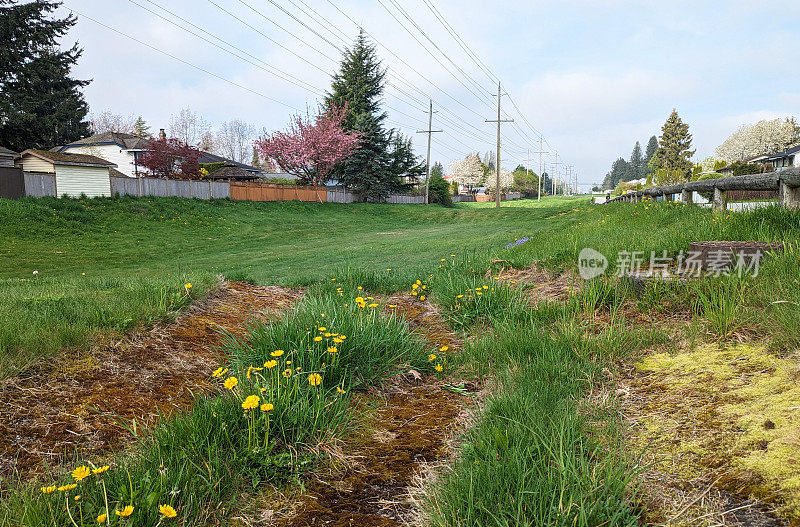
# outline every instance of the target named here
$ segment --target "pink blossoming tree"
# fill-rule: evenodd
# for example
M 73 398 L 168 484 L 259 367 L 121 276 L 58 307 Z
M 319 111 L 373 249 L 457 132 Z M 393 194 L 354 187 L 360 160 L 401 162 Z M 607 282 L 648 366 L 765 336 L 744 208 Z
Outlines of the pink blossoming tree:
M 346 131 L 342 125 L 346 115 L 346 107 L 337 107 L 333 106 L 326 111 L 321 111 L 315 117 L 298 115 L 293 117 L 289 130 L 285 132 L 279 131 L 259 139 L 255 143 L 255 147 L 263 158 L 274 161 L 282 170 L 298 177 L 303 184 L 321 185 L 325 183 L 335 166 L 349 157 L 359 146 L 360 134 Z

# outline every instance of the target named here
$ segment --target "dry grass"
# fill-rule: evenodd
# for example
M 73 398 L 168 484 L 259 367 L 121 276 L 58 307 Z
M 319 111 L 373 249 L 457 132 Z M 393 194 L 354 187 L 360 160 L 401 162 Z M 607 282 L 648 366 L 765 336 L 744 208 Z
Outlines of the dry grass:
M 204 300 L 193 305 L 172 322 L 159 324 L 147 331 L 131 334 L 118 341 L 101 344 L 89 350 L 66 353 L 57 360 L 41 363 L 26 371 L 24 377 L 9 378 L 0 382 L 0 475 L 26 478 L 44 471 L 63 457 L 101 455 L 109 450 L 123 448 L 136 433 L 159 417 L 188 408 L 197 394 L 212 390 L 208 374 L 219 364 L 215 348 L 221 339 L 220 329 L 239 334 L 250 319 L 275 316 L 292 305 L 302 294 L 296 290 L 225 282 Z

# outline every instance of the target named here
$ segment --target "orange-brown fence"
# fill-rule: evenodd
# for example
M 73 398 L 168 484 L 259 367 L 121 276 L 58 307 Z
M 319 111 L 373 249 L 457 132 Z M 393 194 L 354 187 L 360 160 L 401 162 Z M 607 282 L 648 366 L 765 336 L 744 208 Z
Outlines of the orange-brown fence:
M 230 198 L 234 200 L 257 201 L 292 201 L 327 202 L 327 187 L 300 186 L 294 185 L 286 185 L 252 182 L 237 182 L 231 181 L 230 186 Z

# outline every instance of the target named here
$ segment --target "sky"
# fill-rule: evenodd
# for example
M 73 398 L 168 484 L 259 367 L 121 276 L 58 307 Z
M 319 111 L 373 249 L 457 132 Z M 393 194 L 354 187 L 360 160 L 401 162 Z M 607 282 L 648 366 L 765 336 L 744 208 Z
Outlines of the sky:
M 370 36 L 388 73 L 384 104 L 390 124 L 413 138 L 416 154 L 425 156 L 427 135 L 416 132 L 427 129 L 429 99 L 434 103 L 433 128 L 432 161 L 446 166 L 470 153 L 496 150 L 496 124 L 484 122 L 497 118 L 497 80 L 502 85 L 501 117 L 515 122 L 501 124 L 502 165 L 510 170 L 522 162 L 538 172 L 540 135 L 544 170 L 563 177 L 569 169 L 583 188 L 601 182 L 616 157 L 628 158 L 636 140 L 644 147 L 675 107 L 690 127 L 698 161 L 713 154 L 715 148 L 741 125 L 761 120 L 800 114 L 800 1 L 674 1 L 574 0 L 545 1 L 395 0 L 65 0 L 59 13 L 76 12 L 78 22 L 61 44 L 79 43 L 84 52 L 72 74 L 93 81 L 84 91 L 92 113 L 109 112 L 143 117 L 154 131 L 168 127 L 170 116 L 188 106 L 215 127 L 231 119 L 244 119 L 262 134 L 285 128 L 293 115 L 315 109 L 328 88 L 344 47 L 352 43 L 360 27 Z

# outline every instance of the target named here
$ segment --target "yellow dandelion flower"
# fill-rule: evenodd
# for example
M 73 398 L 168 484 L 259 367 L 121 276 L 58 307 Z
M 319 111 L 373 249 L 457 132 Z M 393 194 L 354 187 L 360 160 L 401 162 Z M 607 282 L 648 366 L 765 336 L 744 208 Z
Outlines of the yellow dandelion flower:
M 442 372 L 443 370 L 443 368 L 441 364 L 440 363 L 436 365 L 434 369 L 438 372 Z
M 487 285 L 483 285 L 482 288 L 482 289 L 487 290 L 488 288 L 488 286 Z
M 265 403 L 261 405 L 260 408 L 262 412 L 268 412 L 273 410 L 274 408 L 273 404 L 269 403 Z
M 418 295 L 417 291 L 412 291 L 411 294 L 412 296 L 416 296 Z
M 96 474 L 101 474 L 107 471 L 110 467 L 109 465 L 105 465 L 105 466 L 98 467 L 92 470 L 93 473 Z
M 77 482 L 81 481 L 87 477 L 91 474 L 91 469 L 87 466 L 79 466 L 72 472 L 72 476 Z
M 441 262 L 445 262 L 446 260 L 445 258 L 441 258 L 440 260 Z
M 418 278 L 415 283 L 419 285 L 421 285 L 421 282 Z
M 167 504 L 160 504 L 159 507 L 159 512 L 166 518 L 173 518 L 177 516 L 177 512 L 171 505 Z
M 434 354 L 429 354 L 428 359 L 429 362 L 436 360 L 437 356 Z
M 121 510 L 115 510 L 115 514 L 119 517 L 129 517 L 132 513 L 134 511 L 134 507 L 131 505 L 127 505 Z
M 482 292 L 477 292 L 476 294 L 477 296 L 481 296 L 482 294 Z
M 334 344 L 339 344 L 343 342 L 342 339 L 338 338 L 334 338 L 333 341 Z
M 455 297 L 458 299 L 464 298 L 463 297 L 464 295 L 462 294 L 460 294 Z
M 363 289 L 362 286 L 358 286 L 357 288 L 358 290 L 362 290 Z
M 73 484 L 69 484 L 58 487 L 58 490 L 62 492 L 71 490 L 77 487 L 77 483 L 71 483 Z
M 316 336 L 312 339 L 316 342 L 319 342 L 323 340 L 323 337 L 319 336 Z
M 334 354 L 338 352 L 338 350 L 336 346 L 332 346 L 327 348 L 327 352 L 331 354 Z
M 219 367 L 219 368 L 215 370 L 212 374 L 213 377 L 217 378 L 221 377 L 227 373 L 228 369 L 227 368 Z
M 414 290 L 418 289 L 419 285 L 420 284 L 414 283 L 416 284 L 412 284 L 412 289 Z
M 322 326 L 318 328 L 320 332 L 324 332 L 328 329 L 326 327 Z
M 259 406 L 260 401 L 260 397 L 256 395 L 250 395 L 242 402 L 241 407 L 245 410 L 250 410 L 255 408 Z
M 441 352 L 445 352 L 450 348 L 446 345 L 444 345 L 439 348 L 440 353 Z
M 276 350 L 270 353 L 272 354 L 269 354 L 273 357 L 279 357 L 283 355 L 285 353 L 284 350 Z
M 329 338 L 333 335 L 329 332 L 326 332 L 324 335 L 325 338 Z
M 43 494 L 50 494 L 56 491 L 58 487 L 54 486 L 45 486 L 47 487 L 42 487 L 41 490 Z
M 308 378 L 308 381 L 311 386 L 318 386 L 321 384 L 322 378 L 320 374 L 316 373 L 311 373 Z
M 224 385 L 227 389 L 231 390 L 235 388 L 238 384 L 238 379 L 233 376 L 228 378 L 224 381 Z
M 282 374 L 285 378 L 290 378 L 293 372 L 291 369 L 285 369 Z
M 424 301 L 426 297 L 425 295 L 421 295 L 420 298 L 420 300 Z
M 274 368 L 278 364 L 276 360 L 272 359 L 274 360 L 269 360 L 264 363 L 264 367 L 268 369 L 270 369 Z
M 367 306 L 370 308 L 377 308 L 379 304 L 377 303 L 372 303 Z
M 397 308 L 397 305 L 395 304 L 388 304 L 388 307 L 391 308 Z
M 106 523 L 107 517 L 107 516 L 105 513 L 98 515 L 96 519 L 97 523 L 101 525 Z
M 424 290 L 428 288 L 427 287 L 426 285 L 422 285 L 422 289 Z
M 340 387 L 337 386 L 337 393 L 341 394 L 345 394 L 346 392 L 345 390 Z
M 259 391 L 261 394 L 265 393 L 267 389 L 263 387 L 259 389 Z
M 251 379 L 251 375 L 253 371 L 261 371 L 263 368 L 251 366 L 249 366 L 246 375 L 247 379 L 249 380 Z
M 340 339 L 345 340 L 347 338 L 346 335 L 342 334 L 340 334 L 339 337 Z

